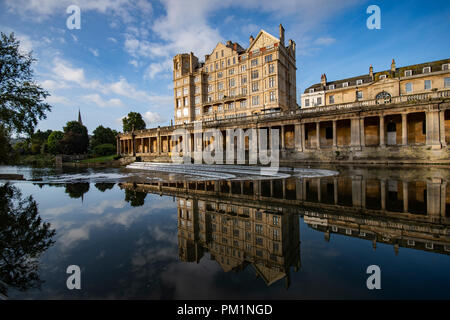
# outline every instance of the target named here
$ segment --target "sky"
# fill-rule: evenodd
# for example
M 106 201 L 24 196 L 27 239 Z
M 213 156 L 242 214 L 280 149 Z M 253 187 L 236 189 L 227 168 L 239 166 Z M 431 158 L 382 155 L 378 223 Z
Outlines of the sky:
M 37 61 L 34 65 L 36 81 L 52 95 L 47 100 L 53 109 L 37 128 L 43 130 L 61 130 L 67 121 L 76 120 L 80 109 L 84 123 L 90 132 L 100 125 L 122 131 L 121 119 L 131 111 L 141 113 L 148 127 L 168 125 L 173 117 L 172 59 L 176 54 L 193 52 L 201 61 L 219 42 L 234 41 L 247 48 L 250 35 L 256 36 L 261 28 L 277 37 L 280 22 L 285 28 L 285 38 L 296 41 L 297 85 L 297 100 L 300 105 L 300 94 L 309 86 L 320 81 L 321 74 L 325 73 L 329 81 L 365 74 L 372 63 L 375 71 L 388 69 L 394 57 L 397 67 L 435 60 L 450 58 L 450 1 L 436 1 L 292 0 L 88 0 L 0 0 L 0 31 L 6 33 L 14 32 L 20 41 L 24 51 L 32 51 Z M 381 29 L 368 29 L 366 22 L 371 14 L 366 12 L 369 5 L 378 5 L 381 15 Z M 69 29 L 66 22 L 73 12 L 66 9 L 71 5 L 79 6 L 81 20 L 80 29 Z

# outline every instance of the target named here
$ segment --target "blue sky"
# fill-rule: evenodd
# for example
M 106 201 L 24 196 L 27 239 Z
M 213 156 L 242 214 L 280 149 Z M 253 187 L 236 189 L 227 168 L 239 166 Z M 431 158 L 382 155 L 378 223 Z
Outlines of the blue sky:
M 54 108 L 46 120 L 40 122 L 38 129 L 60 130 L 67 121 L 76 119 L 80 107 L 84 123 L 91 133 L 99 124 L 120 130 L 122 117 L 131 111 L 141 112 L 149 127 L 169 124 L 173 116 L 172 57 L 179 52 L 194 52 L 202 61 L 219 41 L 233 40 L 247 48 L 249 35 L 256 36 L 259 30 L 263 29 L 278 37 L 278 23 L 284 24 L 287 39 L 293 38 L 297 45 L 297 97 L 310 85 L 319 82 L 321 73 L 326 73 L 328 81 L 368 73 L 369 64 L 373 65 L 375 71 L 387 69 L 394 57 L 398 66 L 449 58 L 450 48 L 450 5 L 448 1 L 372 1 L 346 0 L 336 1 L 314 0 L 184 0 L 135 0 L 3 0 L 0 4 L 0 30 L 7 33 L 14 31 L 22 42 L 24 50 L 32 50 L 38 61 L 35 66 L 37 80 L 52 94 L 48 101 Z M 70 30 L 65 26 L 68 15 L 65 10 L 72 3 L 81 8 L 81 30 Z M 381 30 L 370 30 L 366 27 L 367 7 L 374 4 L 381 8 Z

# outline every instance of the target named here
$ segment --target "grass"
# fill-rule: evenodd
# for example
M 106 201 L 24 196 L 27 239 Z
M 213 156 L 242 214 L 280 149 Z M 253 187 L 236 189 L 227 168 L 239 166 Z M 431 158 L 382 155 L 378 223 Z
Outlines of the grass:
M 91 163 L 106 162 L 113 161 L 115 156 L 116 156 L 114 153 L 113 155 L 105 156 L 94 158 L 86 159 L 79 162 L 83 163 Z
M 37 155 L 30 155 L 20 156 L 15 163 L 16 164 L 33 166 L 44 167 L 49 166 L 53 166 L 55 162 L 55 159 L 53 155 L 47 154 L 39 154 Z

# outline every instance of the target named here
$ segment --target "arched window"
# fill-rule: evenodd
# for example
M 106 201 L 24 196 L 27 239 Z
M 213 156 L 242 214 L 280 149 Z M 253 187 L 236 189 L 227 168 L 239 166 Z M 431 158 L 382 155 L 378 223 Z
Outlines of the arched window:
M 384 91 L 381 92 L 376 95 L 376 99 L 390 99 L 391 97 L 391 96 L 388 92 Z

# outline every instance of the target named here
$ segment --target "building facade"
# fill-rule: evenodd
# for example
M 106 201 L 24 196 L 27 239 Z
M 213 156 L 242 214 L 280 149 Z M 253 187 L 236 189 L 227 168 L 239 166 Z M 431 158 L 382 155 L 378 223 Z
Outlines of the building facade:
M 369 66 L 369 73 L 364 75 L 328 82 L 325 73 L 321 77 L 321 82 L 308 87 L 301 96 L 301 108 L 307 108 L 321 106 L 333 105 L 378 99 L 389 99 L 393 97 L 447 90 L 450 90 L 450 59 L 441 60 L 413 65 L 397 68 L 393 58 L 390 69 L 377 72 L 373 72 L 373 67 Z
M 297 109 L 296 96 L 296 75 L 295 42 L 291 40 L 285 46 L 284 29 L 280 23 L 278 39 L 262 29 L 255 38 L 250 36 L 249 46 L 246 50 L 236 42 L 228 41 L 224 44 L 219 42 L 211 53 L 205 56 L 204 62 L 200 62 L 198 58 L 191 52 L 176 55 L 173 60 L 174 98 L 174 116 L 176 125 L 197 121 L 220 120 L 282 110 L 293 110 Z

